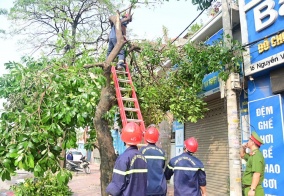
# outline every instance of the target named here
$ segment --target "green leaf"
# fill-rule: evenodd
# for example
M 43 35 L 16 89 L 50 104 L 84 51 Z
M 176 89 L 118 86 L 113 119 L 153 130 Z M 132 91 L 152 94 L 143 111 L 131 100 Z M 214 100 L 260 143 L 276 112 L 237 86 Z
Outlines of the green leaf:
M 18 155 L 18 153 L 16 152 L 11 153 L 7 154 L 8 157 L 12 158 L 16 158 Z
M 10 168 L 11 162 L 11 160 L 9 159 L 4 159 L 3 164 L 5 167 Z
M 29 154 L 28 157 L 28 164 L 30 168 L 34 168 L 34 158 L 32 154 Z
M 34 144 L 30 141 L 28 143 L 28 147 L 30 148 L 34 148 Z
M 42 170 L 40 166 L 40 165 L 37 164 L 34 168 L 34 171 L 39 172 L 43 171 Z
M 48 152 L 48 156 L 51 158 L 54 158 L 54 154 L 52 152 Z
M 42 155 L 46 154 L 47 150 L 47 149 L 43 150 L 41 153 Z

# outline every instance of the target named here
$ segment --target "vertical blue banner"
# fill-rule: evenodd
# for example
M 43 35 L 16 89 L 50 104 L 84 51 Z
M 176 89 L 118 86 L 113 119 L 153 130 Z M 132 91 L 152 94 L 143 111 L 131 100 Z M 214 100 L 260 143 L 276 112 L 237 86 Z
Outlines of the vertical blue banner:
M 249 122 L 248 107 L 248 99 L 247 94 L 243 91 L 242 90 L 240 97 L 240 119 L 241 137 L 242 145 L 248 142 L 250 134 Z M 246 165 L 246 163 L 244 159 L 242 159 L 242 162 L 241 167 L 242 171 L 245 171 Z
M 112 129 L 111 132 L 111 134 L 113 138 L 113 143 L 114 149 L 116 154 L 119 155 L 123 153 L 125 151 L 126 147 L 124 144 L 124 143 L 121 139 L 119 131 L 115 129 Z
M 173 124 L 173 132 L 175 132 L 175 144 L 176 152 L 175 156 L 179 155 L 183 153 L 184 141 L 184 124 L 182 123 L 177 122 L 179 121 L 174 121 Z
M 260 149 L 262 152 L 265 159 L 265 171 L 263 184 L 264 190 L 266 195 L 276 195 L 278 196 L 283 195 L 284 175 L 284 158 L 283 152 L 284 148 L 283 120 L 283 116 L 281 99 L 281 95 L 276 95 L 252 101 L 249 102 L 250 124 L 252 126 L 262 139 L 264 143 Z

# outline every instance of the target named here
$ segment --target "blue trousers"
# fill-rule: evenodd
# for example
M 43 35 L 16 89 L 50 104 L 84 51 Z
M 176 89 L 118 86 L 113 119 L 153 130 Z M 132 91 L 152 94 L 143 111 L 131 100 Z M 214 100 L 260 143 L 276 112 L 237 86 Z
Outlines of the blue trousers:
M 115 38 L 111 38 L 110 37 L 109 42 L 107 53 L 107 58 L 115 46 L 117 42 L 117 39 Z M 118 54 L 118 60 L 123 60 L 124 62 L 125 58 L 125 52 L 122 48 Z

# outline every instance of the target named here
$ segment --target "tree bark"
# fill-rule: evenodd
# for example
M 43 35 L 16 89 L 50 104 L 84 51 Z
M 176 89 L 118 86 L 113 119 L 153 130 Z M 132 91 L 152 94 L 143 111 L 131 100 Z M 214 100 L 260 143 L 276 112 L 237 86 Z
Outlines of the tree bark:
M 112 177 L 112 172 L 114 167 L 114 163 L 116 158 L 114 150 L 112 143 L 112 139 L 108 123 L 107 121 L 103 119 L 103 115 L 110 110 L 114 100 L 114 94 L 113 87 L 112 87 L 108 85 L 102 90 L 101 99 L 97 107 L 97 108 L 94 120 L 94 124 L 95 128 L 97 131 L 97 138 L 99 146 L 99 150 L 101 161 L 100 167 L 101 179 L 100 178 L 101 186 L 101 195 L 103 196 L 107 196 L 106 192 L 106 188 Z
M 94 126 L 97 132 L 97 138 L 99 150 L 101 161 L 100 167 L 101 179 L 100 178 L 101 186 L 101 196 L 109 196 L 106 192 L 106 188 L 111 180 L 115 161 L 116 157 L 113 146 L 111 133 L 110 132 L 110 127 L 107 122 L 103 117 L 111 108 L 114 104 L 116 100 L 115 97 L 115 92 L 113 84 L 111 84 L 111 63 L 115 58 L 125 43 L 121 30 L 121 22 L 119 18 L 119 12 L 114 16 L 110 17 L 112 21 L 116 28 L 117 44 L 107 58 L 105 63 L 103 67 L 104 71 L 104 75 L 107 79 L 106 86 L 102 89 L 99 103 L 97 107 L 94 119 Z

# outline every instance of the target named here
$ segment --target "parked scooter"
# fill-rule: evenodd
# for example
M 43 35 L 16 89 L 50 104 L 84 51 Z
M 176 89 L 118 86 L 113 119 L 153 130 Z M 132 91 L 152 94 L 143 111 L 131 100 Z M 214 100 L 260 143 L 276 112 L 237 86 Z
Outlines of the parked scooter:
M 86 174 L 90 174 L 91 172 L 89 165 L 90 164 L 86 159 L 84 155 L 80 160 L 80 162 L 75 162 L 67 159 L 66 162 L 66 169 L 70 170 L 71 171 L 75 171 L 80 172 L 78 171 L 85 172 Z

